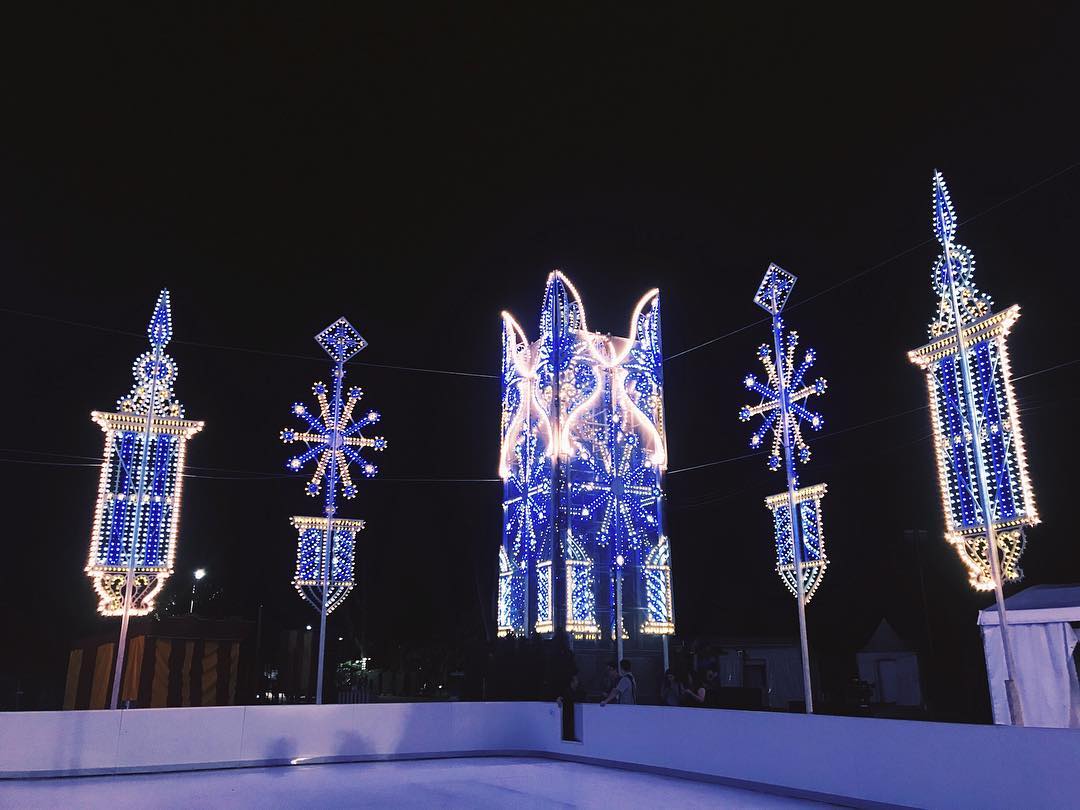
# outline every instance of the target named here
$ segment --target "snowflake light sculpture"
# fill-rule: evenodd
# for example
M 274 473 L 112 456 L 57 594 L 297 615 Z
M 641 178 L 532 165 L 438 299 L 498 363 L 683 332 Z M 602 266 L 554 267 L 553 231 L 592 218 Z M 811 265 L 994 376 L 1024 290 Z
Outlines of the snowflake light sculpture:
M 820 413 L 810 410 L 806 404 L 810 397 L 823 394 L 826 388 L 824 377 L 806 385 L 805 376 L 816 360 L 815 351 L 808 349 L 800 363 L 796 364 L 798 336 L 794 331 L 786 335 L 781 313 L 797 280 L 794 275 L 773 263 L 767 268 L 753 301 L 772 315 L 773 346 L 762 344 L 757 353 L 767 372 L 767 382 L 761 382 L 752 373 L 743 379 L 744 386 L 761 397 L 759 404 L 742 406 L 739 419 L 745 422 L 756 416 L 763 416 L 762 425 L 751 435 L 750 446 L 755 449 L 761 447 L 769 431 L 774 433 L 767 464 L 770 470 L 777 471 L 784 467 L 788 490 L 765 499 L 773 514 L 777 558 L 776 571 L 796 598 L 799 623 L 805 706 L 808 713 L 813 711 L 805 612 L 805 606 L 818 587 L 827 564 L 821 520 L 820 499 L 825 490 L 824 484 L 799 490 L 796 462 L 806 464 L 812 455 L 802 435 L 801 424 L 806 421 L 816 431 L 824 424 Z
M 615 625 L 615 571 L 622 571 L 628 597 L 623 614 L 634 617 L 622 634 L 636 639 L 675 632 L 670 593 L 670 549 L 663 534 L 662 473 L 666 463 L 659 294 L 653 289 L 634 308 L 628 338 L 590 332 L 579 294 L 560 271 L 549 275 L 541 310 L 539 339 L 531 343 L 511 315 L 503 313 L 502 413 L 499 470 L 504 482 L 504 542 L 499 554 L 499 632 L 505 634 L 549 633 L 564 629 L 579 638 L 596 639 Z
M 172 574 L 177 542 L 186 442 L 203 428 L 204 422 L 185 419 L 183 407 L 172 391 L 179 367 L 164 351 L 173 334 L 168 290 L 161 290 L 147 331 L 152 350 L 141 354 L 133 364 L 134 383 L 129 393 L 118 400 L 118 412 L 91 412 L 91 419 L 105 432 L 105 448 L 86 571 L 99 598 L 98 613 L 109 616 L 145 615 L 151 611 L 167 578 Z
M 815 351 L 809 348 L 799 365 L 794 366 L 799 337 L 795 331 L 789 331 L 783 340 L 785 346 L 782 363 L 788 405 L 787 428 L 795 447 L 798 461 L 804 464 L 810 460 L 811 452 L 802 435 L 801 424 L 806 421 L 817 432 L 824 425 L 821 414 L 806 407 L 806 403 L 811 396 L 823 394 L 827 386 L 826 380 L 820 377 L 809 384 L 804 384 L 806 374 L 817 358 Z M 760 449 L 769 430 L 774 435 L 767 463 L 772 471 L 780 470 L 784 428 L 780 407 L 781 387 L 777 364 L 773 357 L 773 350 L 765 343 L 758 348 L 758 357 L 766 370 L 767 382 L 761 382 L 751 373 L 744 380 L 745 388 L 763 397 L 760 404 L 743 406 L 739 413 L 740 421 L 747 421 L 758 415 L 764 416 L 762 423 L 752 435 L 749 443 L 751 448 Z M 778 328 L 783 329 L 782 319 Z
M 367 446 L 379 452 L 386 448 L 386 440 L 380 436 L 367 438 L 359 434 L 363 429 L 380 421 L 380 413 L 371 409 L 353 422 L 353 412 L 363 395 L 361 387 L 353 386 L 348 389 L 346 403 L 335 411 L 327 399 L 327 385 L 318 381 L 311 387 L 320 408 L 317 415 L 301 402 L 293 403 L 292 413 L 307 424 L 307 430 L 298 431 L 286 428 L 279 434 L 285 444 L 303 443 L 307 446 L 305 452 L 292 457 L 285 464 L 289 471 L 298 472 L 310 461 L 318 459 L 313 475 L 306 487 L 307 494 L 313 497 L 320 495 L 323 482 L 335 471 L 334 479 L 340 482 L 343 496 L 352 499 L 358 491 L 349 473 L 350 464 L 356 463 L 364 477 L 371 478 L 377 474 L 377 466 L 363 457 L 359 451 Z
M 356 489 L 349 472 L 350 463 L 358 464 L 364 477 L 376 476 L 377 467 L 360 454 L 362 448 L 383 451 L 388 445 L 383 437 L 366 438 L 359 432 L 380 420 L 379 412 L 372 410 L 353 422 L 353 413 L 364 392 L 356 386 L 343 393 L 344 364 L 367 346 L 367 342 L 347 320 L 342 316 L 314 338 L 333 360 L 332 389 L 320 382 L 314 384 L 313 391 L 319 404 L 318 416 L 301 403 L 293 403 L 292 413 L 306 424 L 306 430 L 284 429 L 279 436 L 285 444 L 304 443 L 307 449 L 286 462 L 286 469 L 298 471 L 311 461 L 318 458 L 313 475 L 305 487 L 307 494 L 314 497 L 324 492 L 324 517 L 295 516 L 290 520 L 299 533 L 296 573 L 292 582 L 299 594 L 321 613 L 316 689 L 316 704 L 322 701 L 327 615 L 343 602 L 354 583 L 355 534 L 364 527 L 363 521 L 338 517 L 336 499 L 339 482 L 345 498 L 355 497 Z
M 572 499 L 577 515 L 584 520 L 599 521 L 595 540 L 600 547 L 612 549 L 613 553 L 640 565 L 644 551 L 649 545 L 650 531 L 655 532 L 658 521 L 657 506 L 663 494 L 652 467 L 641 463 L 634 452 L 639 443 L 638 436 L 632 434 L 617 437 L 613 451 L 601 443 L 592 454 L 583 447 L 579 452 L 580 461 L 591 475 L 570 480 Z
M 363 429 L 379 422 L 381 417 L 378 411 L 369 410 L 354 421 L 354 412 L 364 393 L 354 385 L 343 393 L 344 363 L 366 347 L 367 343 L 345 318 L 340 318 L 317 336 L 316 340 L 334 361 L 332 389 L 320 381 L 311 387 L 319 407 L 317 413 L 299 401 L 290 406 L 292 414 L 304 423 L 306 430 L 284 429 L 279 436 L 285 444 L 304 444 L 306 449 L 286 461 L 286 469 L 296 472 L 312 461 L 316 461 L 314 472 L 304 489 L 309 496 L 325 495 L 324 518 L 293 516 L 292 521 L 300 535 L 294 585 L 301 596 L 315 608 L 329 612 L 339 605 L 353 585 L 355 535 L 364 525 L 362 521 L 336 518 L 336 497 L 339 484 L 342 496 L 352 499 L 358 490 L 350 474 L 350 464 L 357 464 L 363 477 L 373 478 L 379 468 L 360 453 L 363 448 L 383 451 L 388 444 L 383 436 L 365 437 L 360 433 Z M 333 541 L 327 562 L 328 529 L 333 533 Z M 326 600 L 322 598 L 324 581 L 328 590 Z
M 793 288 L 796 276 L 771 263 L 753 300 L 773 316 L 774 345 L 761 344 L 757 354 L 766 371 L 765 383 L 751 373 L 743 379 L 744 388 L 761 396 L 761 403 L 743 406 L 739 412 L 739 420 L 746 422 L 757 416 L 763 416 L 763 421 L 750 437 L 749 444 L 752 449 L 761 449 L 769 432 L 773 434 L 767 465 L 772 472 L 782 469 L 781 452 L 787 450 L 787 470 L 796 504 L 808 499 L 815 504 L 815 522 L 820 506 L 814 496 L 815 486 L 799 491 L 796 463 L 807 464 L 812 456 L 803 436 L 801 425 L 806 421 L 815 432 L 823 427 L 823 416 L 806 405 L 810 397 L 823 394 L 827 386 L 826 380 L 820 377 L 807 385 L 805 377 L 816 360 L 816 351 L 807 349 L 801 361 L 796 364 L 799 335 L 794 331 L 784 332 L 785 325 L 780 314 Z M 799 534 L 800 510 L 794 525 L 789 521 L 790 506 L 773 506 L 789 499 L 786 492 L 771 497 L 765 501 L 776 517 L 777 572 L 796 596 L 808 602 L 818 585 L 825 566 L 823 535 L 815 530 L 816 542 L 813 549 L 808 545 L 806 527 L 800 542 L 801 552 L 796 566 L 794 537 Z M 796 568 L 802 572 L 802 590 L 794 580 Z
M 932 267 L 931 282 L 939 302 L 928 329 L 931 342 L 909 353 L 909 359 L 926 373 L 947 541 L 954 546 L 967 569 L 971 585 L 978 590 L 999 589 L 1001 580 L 1016 581 L 1023 577 L 1019 562 L 1026 544 L 1025 528 L 1040 522 L 1029 477 L 1020 420 L 1010 372 L 1007 338 L 1021 311 L 1017 304 L 994 313 L 992 299 L 974 286 L 975 259 L 971 250 L 955 242 L 956 216 L 943 176 L 935 171 L 932 186 L 933 228 L 942 251 Z M 992 559 L 987 549 L 996 548 Z

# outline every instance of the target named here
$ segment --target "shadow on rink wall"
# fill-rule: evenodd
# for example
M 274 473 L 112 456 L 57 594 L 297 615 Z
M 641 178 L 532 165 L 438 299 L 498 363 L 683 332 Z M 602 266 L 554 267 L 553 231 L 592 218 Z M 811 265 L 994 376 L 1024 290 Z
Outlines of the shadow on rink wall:
M 652 706 L 582 705 L 578 742 L 562 742 L 559 711 L 550 703 L 444 703 L 263 706 L 0 714 L 0 777 L 7 779 L 354 761 L 502 755 L 539 756 L 663 773 L 782 794 L 868 806 L 876 805 L 1056 808 L 1072 806 L 1080 792 L 1080 734 L 1068 730 L 966 725 L 722 710 L 706 711 Z

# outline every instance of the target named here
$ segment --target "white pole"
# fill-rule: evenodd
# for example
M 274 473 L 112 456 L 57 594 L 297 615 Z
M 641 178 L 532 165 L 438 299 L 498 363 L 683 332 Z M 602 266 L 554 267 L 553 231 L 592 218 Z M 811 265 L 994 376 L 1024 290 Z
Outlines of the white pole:
M 318 652 L 316 694 L 316 704 L 322 704 L 327 623 L 327 605 L 330 588 L 333 545 L 333 521 L 335 510 L 335 490 L 337 483 L 337 456 L 330 459 L 327 480 L 326 507 L 325 511 L 327 519 L 322 569 L 322 590 L 320 602 L 320 628 Z M 334 389 L 332 407 L 333 432 L 331 438 L 333 451 L 339 452 L 343 443 L 340 428 L 342 403 L 341 398 L 342 380 L 344 373 L 342 361 L 336 361 L 334 371 Z
M 982 454 L 981 441 L 967 352 L 967 340 L 962 327 L 961 316 L 949 246 L 950 240 L 940 202 L 936 202 L 937 212 L 940 227 L 954 319 L 964 392 L 969 417 L 975 468 L 987 538 L 987 554 L 993 583 L 1006 668 L 1005 687 L 1012 725 L 1024 726 L 1022 705 L 1019 692 L 1017 672 L 1011 644 L 1004 600 L 1001 571 L 997 551 L 997 540 Z
M 780 317 L 777 309 L 776 286 L 773 282 L 771 289 L 773 300 L 773 330 L 776 371 L 777 375 L 780 412 L 787 479 L 788 503 L 797 600 L 805 709 L 806 713 L 813 713 L 813 701 L 809 659 L 805 609 L 805 598 L 801 559 L 802 548 L 799 541 L 798 518 L 796 509 L 794 464 L 789 424 L 789 408 L 787 384 L 784 372 Z
M 665 634 L 661 636 L 662 640 L 663 661 L 663 665 L 665 673 L 670 668 L 669 663 L 669 636 Z
M 622 660 L 622 568 L 624 561 L 621 554 L 616 558 L 615 565 L 616 565 L 615 572 L 616 579 L 615 584 L 615 631 L 617 663 Z
M 139 538 L 142 508 L 145 495 L 145 484 L 153 423 L 154 408 L 156 397 L 157 380 L 162 354 L 161 346 L 155 344 L 152 363 L 148 409 L 139 464 L 137 497 L 133 519 L 132 538 L 125 584 L 122 616 L 110 705 L 112 709 L 118 708 L 128 632 L 136 555 Z

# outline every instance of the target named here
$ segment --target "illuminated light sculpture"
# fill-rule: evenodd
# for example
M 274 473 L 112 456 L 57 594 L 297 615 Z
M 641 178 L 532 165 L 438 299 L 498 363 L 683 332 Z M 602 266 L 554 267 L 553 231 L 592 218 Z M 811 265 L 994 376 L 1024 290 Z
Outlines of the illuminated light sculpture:
M 155 600 L 173 570 L 177 542 L 186 442 L 203 428 L 204 422 L 185 419 L 182 405 L 174 396 L 172 387 L 178 374 L 177 363 L 163 351 L 173 335 L 168 290 L 160 291 L 147 331 L 151 350 L 140 355 L 133 364 L 134 383 L 129 393 L 118 400 L 118 412 L 91 412 L 91 418 L 105 433 L 105 445 L 86 571 L 99 598 L 98 613 L 122 617 L 111 705 L 117 707 L 129 616 L 148 614 L 155 607 Z
M 828 564 L 825 548 L 825 536 L 820 502 L 827 490 L 825 483 L 795 490 L 795 501 L 804 554 L 800 562 L 805 603 L 809 603 L 820 584 Z M 773 514 L 777 557 L 777 572 L 792 595 L 798 597 L 798 584 L 796 578 L 791 539 L 790 511 L 787 491 L 765 498 L 765 504 Z
M 1018 564 L 1026 543 L 1025 527 L 1037 524 L 1039 520 L 1027 468 L 1019 415 L 1010 374 L 1007 338 L 1020 313 L 1018 304 L 994 313 L 991 297 L 974 286 L 975 259 L 971 249 L 954 242 L 957 221 L 944 177 L 935 170 L 932 185 L 932 215 L 935 237 L 943 249 L 932 268 L 932 286 L 940 301 L 929 327 L 931 342 L 908 353 L 911 361 L 926 372 L 939 480 L 945 518 L 945 539 L 956 549 L 968 572 L 971 585 L 979 590 L 993 590 L 997 602 L 1007 671 L 1006 692 L 1014 724 L 1024 724 L 1005 612 L 1002 580 L 1017 581 L 1023 576 Z
M 754 302 L 771 314 L 774 345 L 762 344 L 758 350 L 758 358 L 766 369 L 767 379 L 764 383 L 751 373 L 743 379 L 745 389 L 762 397 L 759 404 L 742 406 L 738 415 L 742 422 L 760 415 L 764 419 L 748 441 L 752 449 L 761 449 L 769 432 L 774 434 L 766 464 L 771 471 L 786 470 L 787 491 L 766 498 L 766 505 L 773 512 L 777 560 L 776 570 L 797 601 L 806 713 L 813 712 L 805 607 L 819 586 L 827 565 L 820 501 L 826 490 L 824 483 L 800 489 L 796 465 L 810 461 L 811 453 L 802 435 L 801 424 L 806 421 L 813 430 L 820 430 L 823 424 L 822 415 L 806 406 L 809 398 L 823 394 L 827 385 L 824 377 L 807 384 L 804 378 L 816 359 L 815 350 L 809 349 L 797 364 L 798 334 L 792 330 L 785 335 L 781 314 L 797 278 L 775 264 L 770 264 L 754 297 Z
M 358 386 L 343 389 L 344 364 L 367 346 L 367 342 L 343 316 L 318 334 L 315 339 L 333 361 L 332 387 L 318 381 L 312 387 L 318 406 L 317 413 L 299 401 L 292 405 L 291 413 L 305 425 L 299 430 L 288 428 L 281 431 L 280 438 L 286 444 L 302 443 L 306 449 L 286 461 L 286 470 L 297 472 L 310 462 L 315 461 L 314 473 L 304 488 L 309 497 L 325 496 L 323 517 L 293 516 L 291 522 L 298 532 L 297 565 L 293 583 L 300 596 L 320 612 L 321 620 L 319 643 L 316 703 L 322 703 L 322 695 L 327 615 L 340 605 L 354 585 L 355 536 L 365 526 L 364 521 L 337 516 L 337 496 L 339 487 L 343 496 L 352 499 L 358 491 L 350 473 L 350 465 L 355 463 L 364 477 L 373 478 L 379 468 L 360 453 L 363 448 L 383 451 L 388 444 L 382 436 L 364 437 L 361 430 L 380 421 L 380 413 L 371 409 L 354 421 L 354 412 L 364 393 Z
M 579 639 L 612 639 L 616 634 L 616 578 L 621 572 L 627 593 L 624 637 L 668 636 L 674 632 L 669 543 L 663 531 L 662 475 L 667 463 L 664 418 L 659 292 L 651 289 L 633 309 L 628 338 L 590 332 L 581 298 L 569 280 L 558 270 L 548 276 L 541 313 L 539 339 L 531 343 L 512 316 L 503 312 L 502 409 L 499 472 L 504 482 L 503 543 L 499 553 L 498 629 L 501 634 L 570 633 Z

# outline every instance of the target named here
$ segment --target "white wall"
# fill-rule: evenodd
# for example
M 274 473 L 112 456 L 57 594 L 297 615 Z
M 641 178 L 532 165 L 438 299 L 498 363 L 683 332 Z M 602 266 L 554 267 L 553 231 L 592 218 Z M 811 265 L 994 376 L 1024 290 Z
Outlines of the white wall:
M 913 806 L 1072 807 L 1080 793 L 1080 733 L 1067 730 L 945 724 L 719 710 L 585 705 L 582 713 L 581 744 L 559 741 L 560 717 L 553 705 L 538 703 L 430 703 L 196 708 L 0 714 L 0 777 L 95 771 L 106 773 L 326 760 L 513 752 L 625 763 L 861 800 Z

